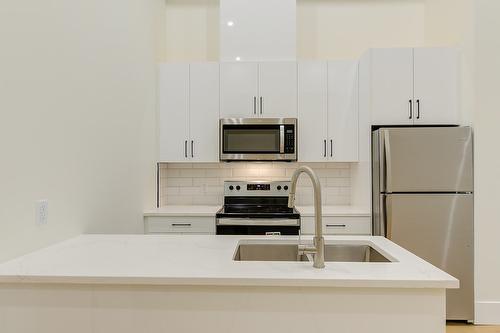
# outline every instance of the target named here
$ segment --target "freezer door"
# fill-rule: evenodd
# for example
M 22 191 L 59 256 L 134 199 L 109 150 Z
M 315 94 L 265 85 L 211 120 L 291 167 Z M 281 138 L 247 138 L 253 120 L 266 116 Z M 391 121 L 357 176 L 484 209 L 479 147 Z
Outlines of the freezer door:
M 473 192 L 472 134 L 471 127 L 421 127 L 419 128 L 399 128 L 381 129 L 378 138 L 379 169 L 378 173 L 381 183 L 381 192 L 393 193 L 398 192 Z
M 399 245 L 450 274 L 460 280 L 460 289 L 453 289 L 447 290 L 447 320 L 473 320 L 473 266 L 473 194 L 390 194 L 385 196 L 385 214 L 387 230 L 387 237 Z

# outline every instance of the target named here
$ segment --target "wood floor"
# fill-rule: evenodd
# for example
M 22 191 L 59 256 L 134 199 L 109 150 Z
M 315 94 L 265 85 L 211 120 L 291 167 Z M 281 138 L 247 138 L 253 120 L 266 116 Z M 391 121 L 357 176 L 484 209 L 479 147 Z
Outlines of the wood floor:
M 446 333 L 500 333 L 500 326 L 481 326 L 469 325 L 454 323 L 448 323 Z

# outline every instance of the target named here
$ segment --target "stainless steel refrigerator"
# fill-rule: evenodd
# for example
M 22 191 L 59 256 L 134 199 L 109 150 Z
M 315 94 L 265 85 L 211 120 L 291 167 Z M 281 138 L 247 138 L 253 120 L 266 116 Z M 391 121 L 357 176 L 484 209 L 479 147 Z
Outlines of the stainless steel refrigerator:
M 396 128 L 380 128 L 372 133 L 373 228 L 373 234 L 385 236 L 406 249 L 454 276 L 460 280 L 460 289 L 451 289 L 447 291 L 447 320 L 473 320 L 474 312 L 473 211 L 473 148 L 471 127 L 398 127 Z

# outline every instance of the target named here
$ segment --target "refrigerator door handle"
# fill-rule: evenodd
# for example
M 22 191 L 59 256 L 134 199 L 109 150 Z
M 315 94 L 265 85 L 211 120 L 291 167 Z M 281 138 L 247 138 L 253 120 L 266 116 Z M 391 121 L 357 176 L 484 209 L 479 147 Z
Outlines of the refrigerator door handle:
M 392 239 L 392 198 L 389 194 L 388 196 L 385 196 L 385 203 L 384 215 L 385 217 L 384 222 L 382 225 L 383 233 L 387 239 Z
M 391 163 L 392 165 L 391 154 L 390 139 L 389 134 L 390 136 L 389 131 L 386 131 L 384 137 L 384 142 L 385 148 L 384 146 L 385 156 L 385 191 L 388 192 L 392 192 L 392 170 Z

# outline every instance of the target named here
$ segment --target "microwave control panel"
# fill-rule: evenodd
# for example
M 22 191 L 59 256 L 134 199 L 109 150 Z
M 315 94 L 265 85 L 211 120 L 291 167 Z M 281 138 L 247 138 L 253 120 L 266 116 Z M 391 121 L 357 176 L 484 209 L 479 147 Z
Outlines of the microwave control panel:
M 293 154 L 295 150 L 295 133 L 294 126 L 292 125 L 285 125 L 284 128 L 285 133 L 284 152 L 288 154 Z

